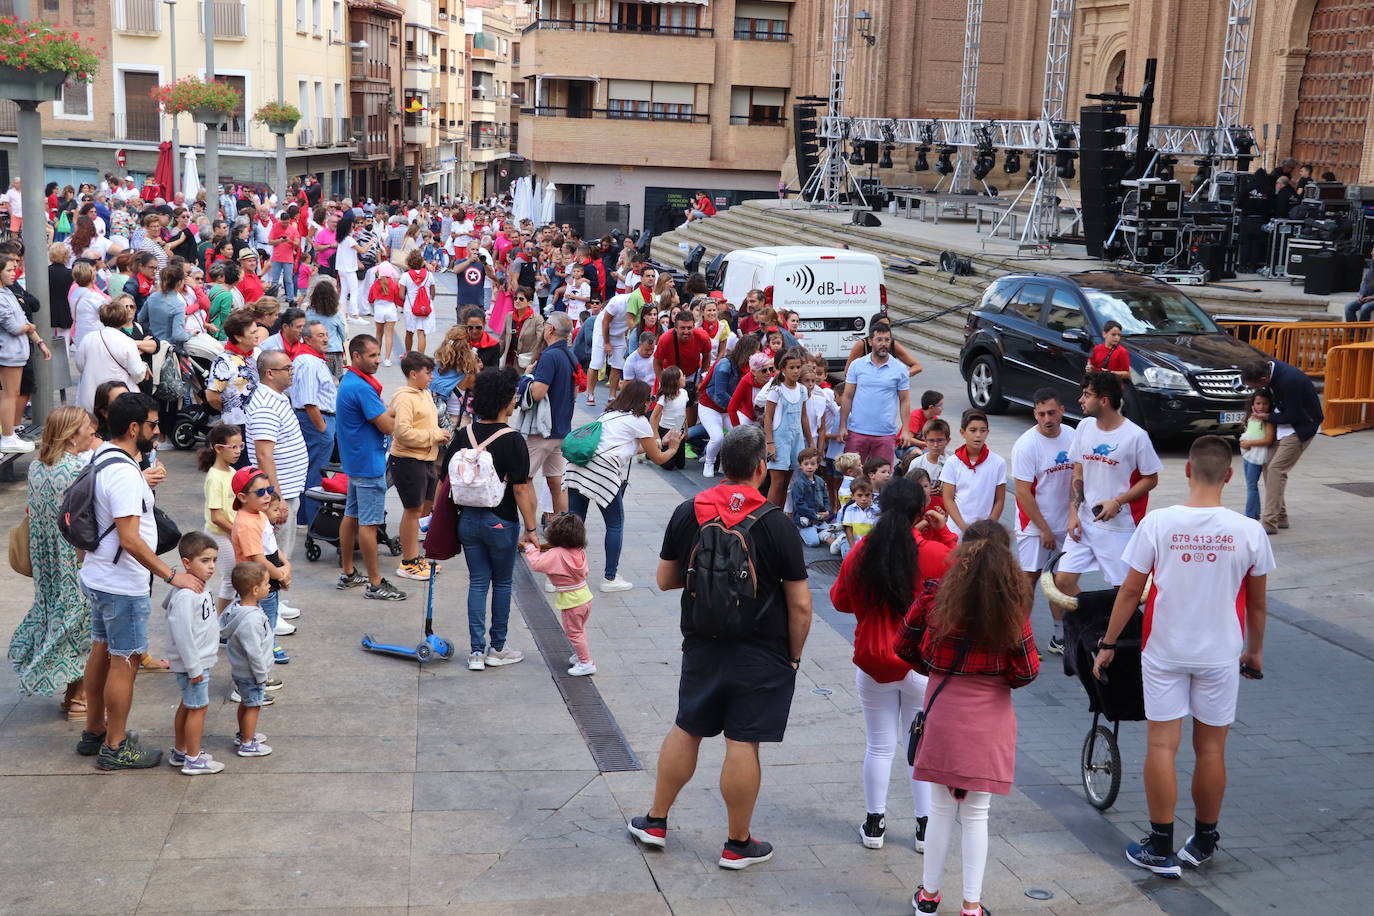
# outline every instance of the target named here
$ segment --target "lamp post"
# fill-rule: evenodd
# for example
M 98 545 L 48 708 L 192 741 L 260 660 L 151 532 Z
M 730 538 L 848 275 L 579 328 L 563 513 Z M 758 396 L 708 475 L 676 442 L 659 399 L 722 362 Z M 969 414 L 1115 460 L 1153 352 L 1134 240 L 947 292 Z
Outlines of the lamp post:
M 181 150 L 179 137 L 178 114 L 170 111 L 171 123 L 171 137 L 172 183 L 171 191 L 174 196 L 181 187 Z M 177 78 L 176 50 L 177 46 L 176 27 L 176 0 L 161 0 L 167 7 L 171 45 L 170 56 L 170 77 L 168 82 L 175 82 Z
M 276 0 L 276 36 L 277 102 L 285 104 L 284 41 L 284 21 L 283 0 Z M 284 133 L 276 133 L 275 137 L 276 153 L 276 191 L 279 207 L 284 207 L 286 203 L 286 138 Z
M 218 123 L 205 123 L 205 157 L 207 209 L 213 219 L 219 217 Z M 203 28 L 205 39 L 205 68 L 207 81 L 214 79 L 214 49 L 215 33 L 214 10 L 215 0 L 202 0 L 204 9 Z

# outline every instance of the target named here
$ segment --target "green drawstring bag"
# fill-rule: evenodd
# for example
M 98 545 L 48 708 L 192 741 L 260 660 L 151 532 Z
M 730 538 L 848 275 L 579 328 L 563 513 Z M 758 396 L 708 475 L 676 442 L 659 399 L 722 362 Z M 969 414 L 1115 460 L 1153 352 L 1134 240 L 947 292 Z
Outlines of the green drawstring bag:
M 66 210 L 63 210 L 59 216 L 55 228 L 55 233 L 70 234 L 72 231 L 72 226 Z
M 567 461 L 584 467 L 592 460 L 599 446 L 602 434 L 602 424 L 600 420 L 596 420 L 572 430 L 563 440 L 561 450 L 564 457 Z

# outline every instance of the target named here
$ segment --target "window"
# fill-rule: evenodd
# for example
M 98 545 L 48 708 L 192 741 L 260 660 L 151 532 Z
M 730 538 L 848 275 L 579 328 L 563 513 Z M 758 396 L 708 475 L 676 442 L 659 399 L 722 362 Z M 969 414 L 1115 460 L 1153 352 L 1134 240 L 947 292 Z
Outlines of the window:
M 312 0 L 312 30 L 314 35 L 319 36 L 322 34 L 322 0 Z
M 305 32 L 307 28 L 307 0 L 296 0 L 296 30 L 299 32 Z
M 1005 308 L 1015 288 L 1015 282 L 1003 281 L 995 281 L 989 286 L 982 299 L 979 308 L 983 310 L 1000 312 Z
M 656 82 L 633 80 L 608 80 L 608 117 L 654 120 L 692 120 L 694 106 L 695 84 Z
M 331 30 L 335 40 L 342 40 L 345 22 L 344 17 L 342 0 L 333 0 L 332 7 L 332 19 Z
M 730 123 L 737 125 L 782 125 L 786 90 L 778 88 L 737 86 L 732 88 Z
M 42 5 L 43 11 L 46 13 L 56 14 L 60 12 L 60 0 L 43 0 Z
M 747 2 L 742 1 L 736 4 L 734 26 L 734 36 L 735 40 L 785 41 L 790 37 L 788 31 L 788 8 L 786 4 L 773 2 Z
M 611 26 L 612 31 L 632 31 L 664 34 L 695 35 L 698 31 L 698 6 L 682 4 L 643 3 L 619 0 L 613 3 Z
M 55 104 L 53 114 L 56 119 L 92 120 L 91 91 L 91 83 L 69 82 L 62 86 L 62 98 Z
M 311 92 L 309 82 L 305 80 L 298 80 L 298 106 L 301 112 L 300 129 L 307 134 L 312 133 L 310 111 Z
M 1085 327 L 1085 319 L 1080 307 L 1074 296 L 1066 290 L 1056 289 L 1052 298 L 1047 318 L 1047 326 L 1051 331 L 1062 332 L 1072 329 L 1081 329 Z
M 1004 312 L 1020 316 L 1029 322 L 1038 324 L 1044 301 L 1049 292 L 1048 288 L 1045 284 L 1037 283 L 1027 283 L 1020 290 L 1015 297 L 1008 305 Z

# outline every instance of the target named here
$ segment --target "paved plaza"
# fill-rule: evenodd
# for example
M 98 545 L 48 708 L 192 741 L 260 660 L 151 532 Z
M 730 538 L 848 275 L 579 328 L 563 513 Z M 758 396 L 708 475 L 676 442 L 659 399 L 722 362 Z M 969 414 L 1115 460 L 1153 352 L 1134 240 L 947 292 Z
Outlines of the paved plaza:
M 835 566 L 826 553 L 811 552 L 817 618 L 805 651 L 785 743 L 763 747 L 764 776 L 753 830 L 778 847 L 774 861 L 734 874 L 716 867 L 726 817 L 717 789 L 722 743 L 708 740 L 696 777 L 673 810 L 667 852 L 645 852 L 625 834 L 625 821 L 648 806 L 659 742 L 674 717 L 679 659 L 678 598 L 652 586 L 663 523 L 677 502 L 704 486 L 696 464 L 681 473 L 638 464 L 631 473 L 623 573 L 638 586 L 626 594 L 595 596 L 588 634 L 599 671 L 592 683 L 642 769 L 600 773 L 582 730 L 560 683 L 569 647 L 551 636 L 542 584 L 519 562 L 510 644 L 527 652 L 524 664 L 470 673 L 460 660 L 424 664 L 360 651 L 362 632 L 404 644 L 418 640 L 424 607 L 423 585 L 396 579 L 412 596 L 393 605 L 334 590 L 334 549 L 308 564 L 299 538 L 291 601 L 303 609 L 298 635 L 281 639 L 293 662 L 276 670 L 286 685 L 259 722 L 276 752 L 260 760 L 233 757 L 234 707 L 227 702 L 228 666 L 222 658 L 213 673 L 205 746 L 228 766 L 215 778 L 190 779 L 173 770 L 106 774 L 72 751 L 80 726 L 60 716 L 55 699 L 20 696 L 8 665 L 0 675 L 0 912 L 29 914 L 272 911 L 523 914 L 904 914 L 921 875 L 903 777 L 894 771 L 885 849 L 861 847 L 863 727 L 850 659 L 851 620 L 833 612 L 826 597 Z M 1121 750 L 1126 770 L 1120 798 L 1104 816 L 1086 805 L 1079 782 L 1079 748 L 1091 720 L 1082 690 L 1049 655 L 1035 684 L 1015 692 L 1020 738 L 1015 790 L 993 802 L 985 901 L 996 914 L 1282 913 L 1364 914 L 1374 894 L 1374 716 L 1374 604 L 1364 563 L 1373 532 L 1368 434 L 1315 442 L 1289 488 L 1292 529 L 1277 536 L 1263 682 L 1244 682 L 1229 754 L 1230 777 L 1218 857 L 1174 882 L 1148 876 L 1124 862 L 1122 845 L 1148 831 L 1141 778 L 1144 723 L 1122 723 Z M 140 675 L 130 724 L 155 744 L 168 744 L 177 692 L 170 674 Z M 201 523 L 201 481 L 189 453 L 159 452 L 169 472 L 158 501 L 186 529 Z M 456 557 L 435 585 L 435 629 L 465 647 L 465 567 Z M 31 602 L 32 585 L 6 568 L 0 572 L 0 630 L 6 642 Z M 1185 494 L 1183 446 L 1164 447 L 1165 470 L 1151 503 L 1165 506 Z M 966 406 L 956 368 L 935 364 L 912 384 L 944 390 L 949 416 Z M 1023 413 L 993 419 L 991 446 L 1004 456 L 1031 419 Z M 25 499 L 22 482 L 0 484 L 0 519 L 15 520 Z M 591 567 L 599 573 L 601 522 L 589 520 Z M 1184 775 L 1178 836 L 1192 831 Z M 958 887 L 957 842 L 944 878 L 946 890 Z M 152 649 L 165 645 L 165 624 L 155 612 Z M 1239 480 L 1228 488 L 1228 504 L 1240 509 L 1244 496 Z M 1049 628 L 1043 597 L 1035 610 L 1037 633 Z M 380 373 L 389 393 L 402 379 L 394 367 Z

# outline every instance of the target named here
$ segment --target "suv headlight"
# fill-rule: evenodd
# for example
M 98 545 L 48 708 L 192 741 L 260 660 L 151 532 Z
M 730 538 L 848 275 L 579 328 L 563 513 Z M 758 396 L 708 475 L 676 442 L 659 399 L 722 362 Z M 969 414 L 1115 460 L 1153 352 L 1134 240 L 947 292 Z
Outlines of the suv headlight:
M 1144 369 L 1139 378 L 1135 380 L 1137 384 L 1147 388 L 1165 390 L 1191 391 L 1192 387 L 1185 375 L 1175 370 L 1156 366 L 1149 366 Z

